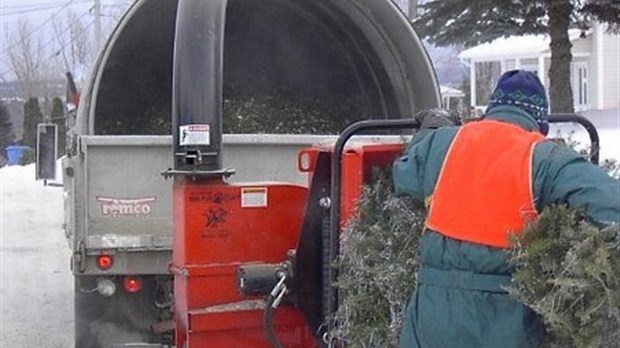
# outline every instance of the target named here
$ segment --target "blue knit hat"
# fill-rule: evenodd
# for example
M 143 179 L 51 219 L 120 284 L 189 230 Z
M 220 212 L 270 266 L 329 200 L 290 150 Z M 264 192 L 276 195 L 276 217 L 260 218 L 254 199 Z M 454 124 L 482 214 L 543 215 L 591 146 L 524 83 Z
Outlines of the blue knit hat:
M 548 104 L 544 87 L 535 73 L 523 70 L 512 70 L 503 74 L 499 79 L 496 87 L 490 97 L 487 112 L 492 108 L 499 105 L 508 105 L 515 106 L 523 110 L 533 117 L 538 124 L 540 132 L 545 136 L 548 132 L 549 128 L 548 119 Z

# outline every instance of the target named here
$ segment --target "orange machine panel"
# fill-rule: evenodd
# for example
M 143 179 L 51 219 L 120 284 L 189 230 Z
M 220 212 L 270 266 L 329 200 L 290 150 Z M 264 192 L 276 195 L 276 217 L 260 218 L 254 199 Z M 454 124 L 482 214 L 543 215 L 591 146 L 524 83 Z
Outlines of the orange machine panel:
M 385 144 L 373 144 L 350 146 L 345 149 L 342 155 L 341 178 L 341 213 L 340 218 L 341 226 L 344 226 L 355 214 L 355 209 L 358 200 L 362 193 L 363 185 L 370 182 L 373 168 L 389 168 L 398 155 L 404 150 L 404 144 L 400 143 L 387 143 Z M 311 177 L 316 169 L 316 162 L 319 152 L 328 152 L 331 158 L 333 155 L 333 147 L 321 146 L 314 147 L 302 150 L 298 155 L 298 169 L 309 174 L 309 183 L 312 183 Z
M 174 191 L 174 230 L 173 243 L 174 251 L 171 269 L 175 276 L 175 299 L 177 327 L 177 346 L 196 347 L 270 347 L 262 328 L 263 299 L 241 295 L 237 289 L 237 272 L 240 265 L 251 263 L 278 263 L 287 260 L 287 250 L 296 249 L 306 207 L 307 189 L 301 186 L 287 184 L 267 183 L 236 185 L 223 183 L 219 180 L 186 178 L 175 178 Z M 274 323 L 276 335 L 288 347 L 315 347 L 316 343 L 299 310 L 284 304 L 276 313 Z
M 352 147 L 345 149 L 342 162 L 341 197 L 341 215 L 340 222 L 342 227 L 355 215 L 356 211 L 357 202 L 362 193 L 363 186 L 371 181 L 372 172 L 373 168 L 389 168 L 397 156 L 402 152 L 404 144 L 372 144 Z

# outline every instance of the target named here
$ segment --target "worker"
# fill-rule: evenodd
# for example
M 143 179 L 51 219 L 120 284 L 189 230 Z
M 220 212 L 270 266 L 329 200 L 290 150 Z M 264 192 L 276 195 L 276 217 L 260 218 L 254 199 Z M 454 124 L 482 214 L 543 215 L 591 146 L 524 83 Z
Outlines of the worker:
M 620 182 L 569 148 L 544 140 L 548 130 L 548 105 L 544 87 L 534 73 L 521 70 L 512 70 L 501 76 L 491 96 L 485 115 L 479 120 L 457 127 L 442 127 L 417 133 L 403 155 L 393 164 L 393 177 L 396 194 L 409 196 L 427 205 L 428 215 L 420 246 L 421 267 L 418 272 L 418 285 L 406 310 L 400 341 L 401 348 L 484 347 L 514 348 L 539 347 L 545 329 L 535 313 L 509 296 L 505 290 L 512 278 L 505 251 L 511 234 L 518 234 L 527 221 L 534 220 L 544 207 L 556 204 L 566 204 L 570 207 L 585 209 L 586 215 L 601 226 L 619 222 L 620 216 Z M 421 114 L 421 126 L 439 124 L 424 119 L 438 116 Z

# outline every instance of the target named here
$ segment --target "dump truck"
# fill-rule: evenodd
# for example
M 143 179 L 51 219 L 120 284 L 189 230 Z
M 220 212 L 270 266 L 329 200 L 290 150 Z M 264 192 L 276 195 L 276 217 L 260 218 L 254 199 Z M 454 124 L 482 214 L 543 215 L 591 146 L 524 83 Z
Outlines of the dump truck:
M 188 145 L 211 141 L 210 136 L 221 136 L 221 160 L 224 168 L 234 168 L 236 172 L 226 182 L 271 181 L 287 182 L 303 188 L 308 185 L 310 174 L 298 168 L 298 152 L 315 144 L 336 141 L 332 134 L 223 134 L 215 130 L 223 124 L 188 126 L 181 129 L 172 125 L 173 94 L 182 89 L 183 98 L 198 100 L 218 114 L 226 110 L 225 121 L 238 121 L 239 107 L 274 100 L 275 104 L 266 110 L 277 110 L 283 101 L 288 105 L 307 105 L 327 123 L 337 119 L 342 124 L 365 119 L 397 119 L 409 117 L 417 111 L 439 106 L 439 92 L 434 72 L 426 52 L 403 13 L 390 1 L 362 0 L 264 0 L 260 1 L 226 0 L 201 1 L 167 0 L 138 0 L 127 11 L 98 55 L 91 74 L 80 92 L 79 106 L 70 126 L 67 142 L 67 153 L 62 162 L 65 216 L 64 231 L 72 252 L 70 263 L 75 280 L 75 347 L 173 346 L 179 303 L 175 302 L 172 270 L 174 175 L 166 179 L 160 173 L 174 171 L 173 137 L 186 136 Z M 173 82 L 173 69 L 184 69 L 184 74 L 202 76 L 200 85 L 182 86 Z M 261 204 L 262 190 L 247 193 L 247 204 Z M 193 197 L 204 202 L 228 200 L 228 195 Z M 185 52 L 186 63 L 174 65 L 175 52 Z M 208 36 L 179 41 L 195 30 Z M 198 164 L 207 158 L 194 151 L 190 156 Z M 196 7 L 196 17 L 188 14 L 184 2 Z M 205 71 L 202 59 L 207 59 L 214 71 Z M 210 217 L 214 221 L 221 217 L 216 214 Z

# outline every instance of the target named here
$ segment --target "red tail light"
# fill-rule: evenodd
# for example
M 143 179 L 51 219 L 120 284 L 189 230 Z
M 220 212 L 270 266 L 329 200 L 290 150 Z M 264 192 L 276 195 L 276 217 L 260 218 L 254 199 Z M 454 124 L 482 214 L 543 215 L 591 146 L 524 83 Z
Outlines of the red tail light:
M 142 282 L 141 278 L 137 277 L 128 276 L 124 278 L 124 287 L 127 292 L 131 293 L 135 293 L 139 292 L 142 288 Z
M 105 270 L 109 269 L 112 267 L 113 263 L 113 257 L 110 255 L 99 255 L 97 259 L 97 265 L 100 269 Z

